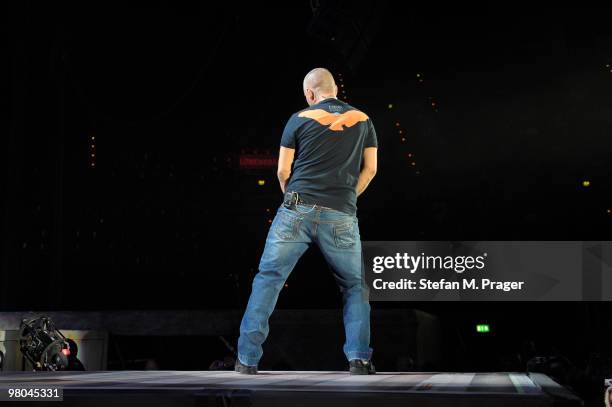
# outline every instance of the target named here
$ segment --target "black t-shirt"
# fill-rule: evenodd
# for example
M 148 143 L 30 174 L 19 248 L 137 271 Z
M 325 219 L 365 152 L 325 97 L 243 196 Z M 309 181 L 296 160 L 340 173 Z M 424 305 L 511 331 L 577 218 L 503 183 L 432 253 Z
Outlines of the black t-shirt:
M 363 149 L 369 147 L 378 147 L 376 134 L 371 120 L 367 115 L 344 102 L 333 98 L 329 98 L 292 115 L 285 127 L 281 141 L 281 146 L 296 149 L 293 168 L 286 191 L 296 191 L 305 202 L 326 206 L 352 215 L 356 215 L 356 187 L 361 168 Z

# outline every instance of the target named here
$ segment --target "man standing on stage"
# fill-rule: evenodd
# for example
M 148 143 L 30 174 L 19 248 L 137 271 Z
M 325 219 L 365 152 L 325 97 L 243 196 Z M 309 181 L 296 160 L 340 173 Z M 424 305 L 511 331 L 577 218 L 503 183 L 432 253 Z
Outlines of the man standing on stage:
M 313 242 L 317 244 L 331 268 L 343 296 L 343 317 L 346 339 L 343 350 L 349 362 L 350 374 L 374 374 L 375 370 L 371 360 L 369 291 L 363 275 L 363 264 L 360 236 L 356 214 L 356 200 L 374 177 L 377 167 L 377 138 L 372 122 L 367 115 L 337 98 L 337 87 L 331 73 L 325 68 L 315 68 L 307 74 L 303 83 L 303 90 L 309 107 L 292 115 L 283 131 L 278 164 L 278 178 L 285 197 L 271 225 L 247 307 L 241 323 L 237 359 L 235 369 L 238 373 L 257 374 L 257 364 L 263 355 L 262 346 L 269 332 L 268 320 L 276 304 L 279 293 L 290 273 L 301 256 Z

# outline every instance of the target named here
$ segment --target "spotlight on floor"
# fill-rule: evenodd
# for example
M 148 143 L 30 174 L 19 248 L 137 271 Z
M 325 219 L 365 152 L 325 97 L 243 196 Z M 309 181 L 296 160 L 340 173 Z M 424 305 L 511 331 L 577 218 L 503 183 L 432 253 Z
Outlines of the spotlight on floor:
M 55 325 L 49 317 L 44 316 L 32 319 L 23 319 L 20 328 L 20 348 L 23 355 L 31 364 L 36 371 L 49 371 L 66 370 L 70 353 L 70 347 L 68 341 L 60 331 L 56 329 Z

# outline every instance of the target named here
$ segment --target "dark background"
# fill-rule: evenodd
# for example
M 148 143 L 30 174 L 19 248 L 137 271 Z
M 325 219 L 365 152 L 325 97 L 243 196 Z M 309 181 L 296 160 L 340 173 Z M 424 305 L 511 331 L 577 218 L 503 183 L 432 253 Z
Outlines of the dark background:
M 8 3 L 1 21 L 8 41 L 1 68 L 3 80 L 1 201 L 2 227 L 0 283 L 1 310 L 244 308 L 270 221 L 282 199 L 274 168 L 246 169 L 238 165 L 240 155 L 276 156 L 285 120 L 305 105 L 300 83 L 310 68 L 326 66 L 342 81 L 340 97 L 366 112 L 373 120 L 379 139 L 379 172 L 358 203 L 362 240 L 610 240 L 612 197 L 611 169 L 612 149 L 612 28 L 603 8 L 445 7 L 401 7 L 393 2 L 296 1 L 264 6 L 260 3 L 206 2 L 182 3 L 166 1 L 61 3 L 24 1 Z M 543 352 L 559 349 L 585 365 L 593 353 L 604 352 L 611 308 L 608 303 L 376 304 L 372 307 L 420 308 L 466 330 L 479 320 L 493 321 L 499 329 L 500 349 L 518 348 L 537 337 Z M 320 254 L 313 247 L 299 263 L 280 296 L 278 308 L 337 308 L 341 297 Z M 450 367 L 469 369 L 468 359 Z

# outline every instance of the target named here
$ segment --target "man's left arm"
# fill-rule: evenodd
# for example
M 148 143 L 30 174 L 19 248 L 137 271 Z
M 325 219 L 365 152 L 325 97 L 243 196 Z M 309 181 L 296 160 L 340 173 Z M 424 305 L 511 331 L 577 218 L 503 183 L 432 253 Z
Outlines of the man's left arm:
M 291 174 L 292 163 L 294 159 L 296 144 L 296 130 L 297 126 L 296 119 L 297 115 L 294 113 L 289 119 L 286 124 L 281 137 L 277 174 L 282 192 L 285 193 L 286 186 Z
M 286 186 L 291 174 L 291 169 L 294 158 L 295 153 L 295 149 L 282 146 L 281 145 L 279 153 L 278 165 L 277 174 L 281 189 L 284 194 L 285 192 Z

